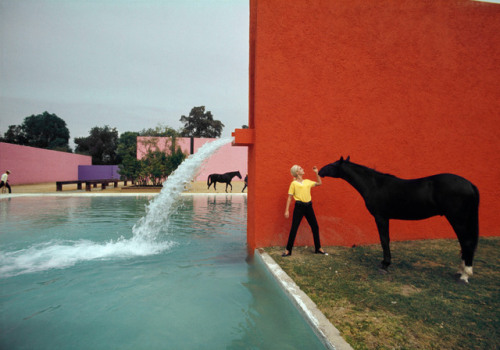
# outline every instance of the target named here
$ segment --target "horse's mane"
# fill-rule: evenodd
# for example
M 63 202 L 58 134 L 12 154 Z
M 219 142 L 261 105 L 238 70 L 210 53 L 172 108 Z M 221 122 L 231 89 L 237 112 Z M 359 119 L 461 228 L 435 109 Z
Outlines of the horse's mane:
M 371 172 L 376 174 L 379 175 L 387 177 L 395 178 L 397 179 L 398 177 L 394 175 L 380 172 L 372 168 L 349 161 L 345 161 L 346 164 L 349 164 L 359 168 L 363 169 L 363 171 Z

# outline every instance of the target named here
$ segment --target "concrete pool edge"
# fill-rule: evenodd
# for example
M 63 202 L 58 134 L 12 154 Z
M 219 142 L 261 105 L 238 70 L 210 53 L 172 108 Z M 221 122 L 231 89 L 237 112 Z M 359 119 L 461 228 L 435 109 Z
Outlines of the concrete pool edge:
M 353 349 L 342 337 L 337 328 L 333 326 L 316 305 L 296 284 L 281 268 L 274 260 L 271 256 L 261 249 L 256 249 L 255 254 L 264 264 L 268 270 L 276 280 L 282 289 L 312 328 L 321 341 L 328 349 L 349 350 Z

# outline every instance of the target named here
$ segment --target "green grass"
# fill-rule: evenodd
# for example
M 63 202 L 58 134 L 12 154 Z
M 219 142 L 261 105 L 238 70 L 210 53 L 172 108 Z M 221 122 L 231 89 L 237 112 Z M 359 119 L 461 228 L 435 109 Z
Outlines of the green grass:
M 466 285 L 457 282 L 455 275 L 460 262 L 458 240 L 431 240 L 390 243 L 393 260 L 388 274 L 379 273 L 378 266 L 383 257 L 380 245 L 360 246 L 352 248 L 342 247 L 324 247 L 330 256 L 315 255 L 310 247 L 295 247 L 291 257 L 281 258 L 284 247 L 273 247 L 264 249 L 316 304 L 354 349 L 500 349 L 500 256 L 500 237 L 480 238 L 474 262 L 474 274 Z

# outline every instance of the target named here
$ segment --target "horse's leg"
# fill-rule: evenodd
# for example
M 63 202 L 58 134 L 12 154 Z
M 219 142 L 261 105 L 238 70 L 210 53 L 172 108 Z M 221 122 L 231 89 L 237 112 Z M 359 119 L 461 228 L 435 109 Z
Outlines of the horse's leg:
M 231 193 L 232 191 L 232 184 L 230 183 L 228 183 L 231 188 Z M 227 186 L 226 187 L 227 189 Z
M 473 275 L 473 260 L 478 241 L 478 213 L 470 213 L 470 215 L 446 215 L 447 220 L 448 220 L 455 232 L 459 241 L 461 248 L 462 261 L 458 271 L 460 275 L 460 281 L 468 284 L 468 278 Z
M 375 216 L 375 220 L 377 225 L 378 230 L 381 244 L 383 251 L 383 260 L 381 263 L 381 268 L 387 272 L 388 267 L 391 263 L 390 241 L 389 232 L 389 220 L 380 216 Z

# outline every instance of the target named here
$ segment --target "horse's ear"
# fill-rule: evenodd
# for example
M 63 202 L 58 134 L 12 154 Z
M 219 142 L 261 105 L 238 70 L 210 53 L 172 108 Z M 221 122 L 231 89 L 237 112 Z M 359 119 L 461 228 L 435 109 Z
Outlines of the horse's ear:
M 350 160 L 350 155 L 349 155 L 346 160 L 346 162 L 349 162 Z
M 343 162 L 344 161 L 343 156 L 341 156 L 340 161 L 341 162 Z

